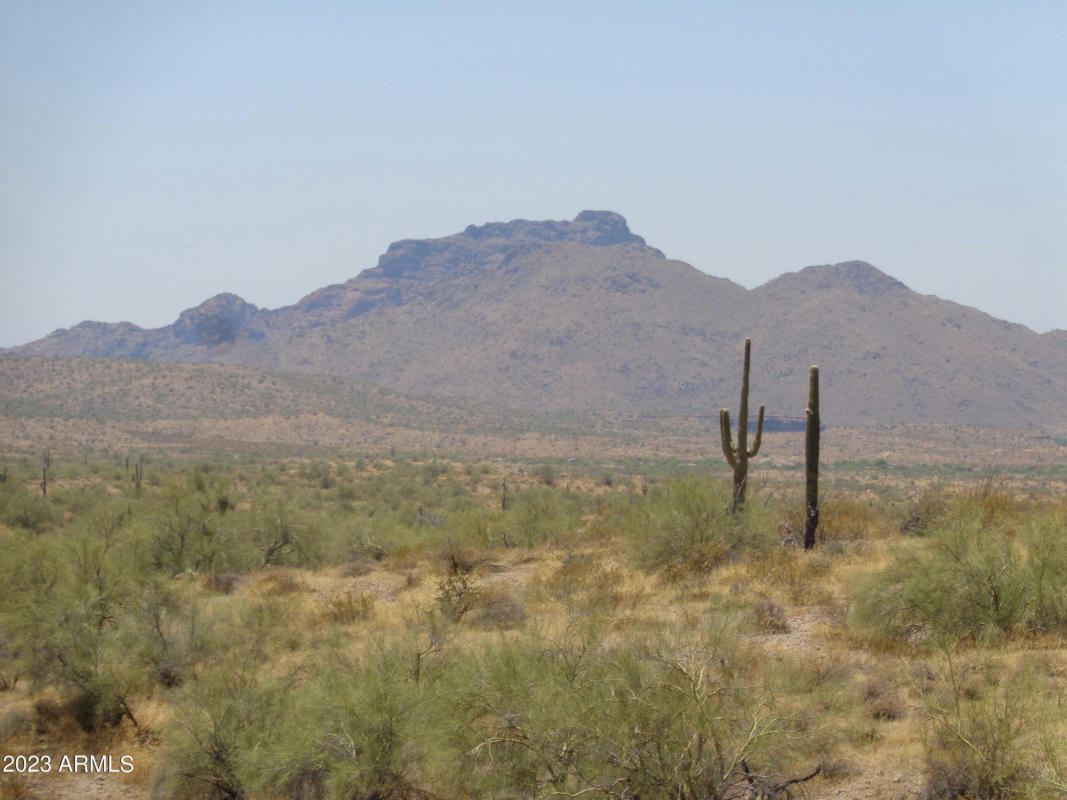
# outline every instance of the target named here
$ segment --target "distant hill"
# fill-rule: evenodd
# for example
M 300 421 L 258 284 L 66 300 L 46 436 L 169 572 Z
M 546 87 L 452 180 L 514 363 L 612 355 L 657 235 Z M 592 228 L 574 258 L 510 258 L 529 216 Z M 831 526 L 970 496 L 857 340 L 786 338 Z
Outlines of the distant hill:
M 1067 425 L 1067 331 L 1039 334 L 965 306 L 917 293 L 863 261 L 815 266 L 781 276 L 752 290 L 666 257 L 630 231 L 623 217 L 608 211 L 584 211 L 572 221 L 490 223 L 434 240 L 405 240 L 392 244 L 376 265 L 345 283 L 322 288 L 289 307 L 262 310 L 228 293 L 183 312 L 174 324 L 149 331 L 127 323 L 84 322 L 8 352 L 19 355 L 85 356 L 236 365 L 281 372 L 339 377 L 412 395 L 470 399 L 482 404 L 552 412 L 607 410 L 631 413 L 712 414 L 721 406 L 736 406 L 743 338 L 753 338 L 752 400 L 780 418 L 803 416 L 808 366 L 817 362 L 823 370 L 823 420 L 838 425 L 920 422 L 1006 427 Z

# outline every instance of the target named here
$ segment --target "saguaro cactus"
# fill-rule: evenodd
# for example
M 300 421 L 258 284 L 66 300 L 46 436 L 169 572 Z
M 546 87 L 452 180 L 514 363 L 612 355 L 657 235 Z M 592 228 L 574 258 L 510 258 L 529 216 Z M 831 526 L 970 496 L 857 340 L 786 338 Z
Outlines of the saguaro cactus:
M 50 450 L 46 449 L 42 457 L 42 479 L 39 485 L 42 491 L 42 496 L 47 496 L 48 482 L 48 473 L 52 465 L 52 457 Z
M 135 489 L 135 494 L 138 498 L 140 495 L 143 477 L 143 457 L 142 455 L 134 465 L 133 481 Z
M 810 370 L 809 395 L 808 406 L 806 411 L 805 461 L 806 483 L 806 512 L 804 538 L 804 549 L 812 549 L 816 542 L 815 535 L 819 519 L 818 500 L 818 481 L 820 434 L 819 399 L 819 366 L 812 366 Z
M 737 447 L 733 446 L 729 413 L 724 407 L 720 412 L 720 424 L 723 453 L 733 470 L 733 493 L 730 512 L 736 512 L 744 503 L 749 459 L 756 456 L 760 448 L 764 415 L 764 405 L 759 407 L 755 439 L 750 450 L 747 442 L 748 428 L 748 406 L 751 340 L 746 338 L 745 342 L 740 406 L 738 416 L 738 424 Z

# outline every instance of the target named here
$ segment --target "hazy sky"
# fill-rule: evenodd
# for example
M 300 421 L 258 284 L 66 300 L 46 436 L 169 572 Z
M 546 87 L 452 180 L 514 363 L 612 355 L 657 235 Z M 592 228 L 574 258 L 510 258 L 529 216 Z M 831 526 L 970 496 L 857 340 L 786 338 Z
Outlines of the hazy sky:
M 1067 2 L 545 2 L 61 2 L 6 0 L 0 14 L 0 347 L 19 344 L 90 318 L 158 327 L 217 292 L 231 291 L 262 307 L 287 305 L 323 285 L 356 276 L 396 239 L 443 236 L 493 219 L 570 219 L 583 209 L 610 209 L 627 216 L 632 230 L 669 255 L 749 287 L 803 266 L 863 258 L 922 293 L 932 293 L 1044 331 L 1067 323 Z

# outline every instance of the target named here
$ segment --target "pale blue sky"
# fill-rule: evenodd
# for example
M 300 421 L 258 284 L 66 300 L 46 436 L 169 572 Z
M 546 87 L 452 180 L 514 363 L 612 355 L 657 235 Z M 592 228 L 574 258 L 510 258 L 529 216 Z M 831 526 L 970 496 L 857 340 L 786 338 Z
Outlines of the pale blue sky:
M 265 308 L 289 304 L 318 287 L 352 278 L 397 239 L 442 236 L 491 220 L 572 218 L 583 209 L 611 209 L 627 217 L 632 229 L 666 254 L 750 287 L 805 265 L 864 259 L 919 291 L 961 302 L 1042 331 L 1067 324 L 1067 3 L 1057 2 L 518 2 L 7 2 L 0 14 L 0 347 L 19 344 L 90 318 L 159 327 L 213 294 L 229 290 Z

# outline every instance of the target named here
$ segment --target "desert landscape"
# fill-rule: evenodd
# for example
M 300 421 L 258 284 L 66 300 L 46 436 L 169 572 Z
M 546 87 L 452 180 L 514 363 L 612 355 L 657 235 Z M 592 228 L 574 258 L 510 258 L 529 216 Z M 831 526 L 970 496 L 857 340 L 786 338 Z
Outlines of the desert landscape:
M 1062 800 L 1067 789 L 1067 187 L 1065 3 L 603 2 L 599 0 L 155 3 L 0 1 L 0 800 Z
M 484 389 L 433 396 L 414 368 L 440 359 L 380 358 L 376 375 L 338 374 L 364 315 L 342 314 L 295 365 L 278 349 L 241 350 L 242 327 L 212 304 L 195 329 L 230 333 L 172 351 L 143 349 L 175 332 L 120 330 L 129 350 L 111 350 L 115 328 L 88 323 L 0 356 L 0 539 L 4 552 L 0 609 L 0 798 L 450 798 L 545 797 L 924 800 L 1063 796 L 1067 729 L 1060 708 L 1067 674 L 1066 443 L 1056 358 L 1024 363 L 1046 340 L 936 299 L 915 300 L 896 282 L 859 270 L 876 288 L 851 288 L 851 265 L 804 289 L 837 338 L 785 333 L 742 370 L 740 340 L 706 357 L 705 391 L 745 395 L 750 447 L 741 503 L 715 398 L 622 389 L 619 402 L 594 411 L 565 379 L 550 404 L 529 387 L 543 376 L 513 367 L 515 342 L 463 330 L 469 359 L 449 366 L 458 376 L 472 359 L 494 369 Z M 972 321 L 971 350 L 993 347 L 973 331 L 1007 331 L 1001 361 L 1014 376 L 965 398 L 951 361 L 969 362 L 958 343 L 939 372 L 907 361 L 932 345 L 902 343 L 859 376 L 848 359 L 850 322 L 833 317 L 838 292 L 846 309 L 859 292 L 899 294 L 886 317 L 912 308 Z M 620 309 L 574 360 L 592 370 L 580 380 L 605 390 L 613 368 L 602 345 L 636 323 Z M 812 387 L 783 387 L 800 369 L 774 367 L 814 354 L 827 364 L 812 426 L 786 402 Z M 648 246 L 628 240 L 569 247 L 577 275 Z M 448 328 L 425 311 L 454 303 L 448 277 L 423 289 L 407 326 L 432 332 Z M 805 547 L 807 444 L 818 430 L 818 524 L 811 547 Z M 473 261 L 468 269 L 496 270 L 546 223 L 509 224 L 491 262 Z M 672 337 L 641 358 L 666 370 L 679 341 Z M 554 307 L 544 292 L 498 305 Z M 913 408 L 891 398 L 895 382 L 919 399 Z M 270 321 L 275 336 L 290 337 L 299 324 Z M 1011 381 L 1041 386 L 1020 400 Z M 550 224 L 552 237 L 576 231 L 565 222 Z M 396 251 L 441 252 L 412 243 Z M 332 308 L 316 299 L 293 307 Z
M 9 458 L 0 485 L 5 560 L 0 708 L 4 797 L 440 797 L 601 795 L 741 798 L 758 789 L 767 797 L 927 798 L 1062 795 L 1064 642 L 1062 537 L 1066 519 L 1063 467 L 1033 463 L 994 472 L 980 466 L 841 462 L 825 466 L 817 547 L 803 550 L 803 471 L 793 464 L 771 465 L 771 452 L 798 443 L 779 433 L 766 436 L 767 459 L 753 458 L 750 490 L 743 511 L 731 516 L 729 471 L 723 462 L 446 456 L 371 450 L 357 457 L 218 452 L 198 456 L 64 450 Z M 109 758 L 106 771 L 59 767 L 78 753 Z

